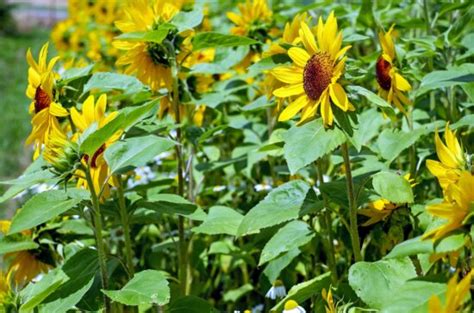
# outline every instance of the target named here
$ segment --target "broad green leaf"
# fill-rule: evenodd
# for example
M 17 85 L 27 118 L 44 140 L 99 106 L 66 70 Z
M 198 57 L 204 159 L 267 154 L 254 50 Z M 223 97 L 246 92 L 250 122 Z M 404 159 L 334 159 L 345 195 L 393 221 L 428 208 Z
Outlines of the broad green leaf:
M 447 70 L 437 71 L 432 72 L 427 74 L 422 80 L 418 89 L 415 95 L 419 96 L 431 90 L 436 89 L 458 85 L 474 82 L 474 63 L 466 63 Z
M 268 241 L 262 250 L 258 266 L 260 266 L 269 261 L 273 260 L 281 254 L 289 251 L 306 244 L 313 238 L 315 234 L 310 229 L 307 223 L 297 220 L 290 222 L 283 227 L 279 229 L 277 233 Z
M 30 250 L 38 248 L 39 245 L 35 242 L 29 239 L 23 238 L 17 239 L 16 236 L 5 236 L 1 238 L 0 239 L 0 255 L 19 251 Z
M 337 128 L 331 129 L 325 129 L 321 119 L 317 119 L 301 126 L 294 126 L 288 130 L 284 136 L 284 155 L 288 165 L 291 175 L 295 174 L 300 169 L 329 153 L 345 142 L 345 136 L 343 132 Z
M 428 312 L 428 304 L 431 297 L 437 296 L 441 299 L 444 298 L 447 289 L 445 284 L 423 281 L 408 281 L 397 289 L 386 301 L 386 302 L 381 308 L 380 313 L 423 313 Z
M 358 262 L 351 266 L 349 270 L 349 284 L 361 300 L 372 308 L 379 309 L 383 307 L 399 289 L 407 281 L 416 277 L 415 269 L 409 258 L 383 260 L 374 262 Z
M 403 177 L 397 174 L 390 172 L 381 172 L 374 175 L 373 178 L 372 184 L 376 192 L 383 198 L 395 203 L 401 204 L 402 203 L 413 203 L 414 199 L 413 192 L 409 182 Z
M 29 312 L 37 306 L 52 293 L 59 288 L 61 284 L 68 280 L 70 278 L 59 268 L 55 268 L 42 277 L 40 281 L 33 283 L 29 283 L 20 293 L 22 300 L 22 304 L 20 308 L 20 313 L 25 312 Z
M 158 213 L 171 214 L 176 214 L 186 216 L 188 216 L 195 212 L 198 207 L 184 198 L 180 196 L 173 194 L 155 194 L 150 196 L 149 196 L 147 200 L 138 201 L 137 206 L 146 208 L 157 211 Z
M 420 254 L 429 254 L 433 252 L 433 244 L 432 240 L 422 240 L 420 236 L 405 241 L 398 244 L 391 250 L 389 254 L 383 257 L 387 259 L 392 258 L 397 258 L 415 255 Z
M 13 218 L 9 233 L 12 234 L 26 230 L 41 224 L 65 212 L 81 202 L 81 198 L 69 198 L 65 192 L 60 190 L 52 190 L 37 194 L 27 201 L 23 207 L 19 210 Z
M 230 290 L 225 293 L 224 292 L 223 298 L 224 302 L 237 302 L 240 298 L 254 289 L 252 285 L 250 284 L 246 284 L 236 289 Z
M 214 206 L 209 209 L 209 213 L 202 224 L 192 229 L 193 232 L 207 234 L 212 235 L 223 234 L 227 234 L 235 236 L 237 233 L 238 228 L 243 218 L 241 214 L 231 208 L 223 206 Z
M 366 145 L 374 138 L 380 134 L 380 129 L 382 125 L 386 124 L 389 120 L 383 117 L 382 114 L 375 109 L 369 109 L 359 114 L 358 119 L 359 122 L 357 126 L 354 131 L 353 140 L 354 144 L 359 152 L 360 152 L 362 146 Z
M 241 110 L 246 112 L 251 111 L 257 111 L 265 109 L 269 107 L 274 106 L 274 102 L 273 101 L 269 101 L 265 95 L 259 97 L 247 105 L 243 106 Z
M 202 299 L 192 295 L 178 298 L 170 304 L 169 309 L 169 313 L 204 313 L 202 312 L 211 313 L 216 312 L 207 300 Z
M 106 295 L 114 301 L 124 304 L 134 306 L 144 304 L 151 304 L 164 305 L 168 303 L 170 299 L 170 289 L 165 276 L 162 272 L 154 270 L 145 270 L 135 274 L 133 278 L 120 290 L 102 290 Z
M 302 252 L 298 248 L 294 248 L 276 258 L 270 261 L 265 268 L 263 272 L 268 279 L 271 284 L 276 280 L 277 280 L 280 275 L 281 271 L 285 269 L 292 261 L 292 260 L 298 256 Z
M 238 236 L 242 236 L 257 232 L 261 229 L 276 225 L 286 221 L 298 218 L 300 209 L 304 201 L 310 187 L 306 182 L 299 180 L 295 180 L 286 183 L 273 190 L 261 201 L 245 215 L 238 229 Z
M 459 120 L 455 123 L 451 125 L 450 126 L 451 129 L 455 129 L 466 126 L 473 127 L 474 127 L 474 114 L 470 114 L 464 116 Z
M 127 75 L 109 72 L 96 72 L 92 76 L 84 86 L 83 95 L 92 90 L 99 90 L 102 92 L 106 92 L 114 90 L 120 90 L 130 94 L 145 90 L 147 88 L 135 77 Z
M 55 178 L 53 173 L 48 170 L 41 170 L 39 171 L 35 171 L 30 173 L 26 173 L 18 178 L 13 180 L 6 181 L 0 182 L 0 184 L 12 185 L 0 198 L 0 203 L 1 203 L 14 197 L 23 191 L 38 184 L 45 183 L 49 183 L 54 186 L 59 179 Z
M 281 66 L 286 64 L 291 63 L 291 60 L 287 54 L 275 54 L 277 55 L 270 56 L 262 59 L 258 62 L 252 65 L 248 68 L 250 75 L 254 75 L 262 73 L 264 71 L 272 69 L 278 66 Z
M 74 80 L 87 76 L 91 73 L 93 66 L 94 68 L 94 63 L 86 66 L 78 68 L 71 68 L 66 70 L 61 74 L 60 83 L 61 84 L 66 84 Z
M 447 253 L 459 250 L 460 249 L 464 246 L 466 241 L 465 236 L 462 232 L 458 234 L 453 234 L 446 237 L 441 240 L 435 244 L 434 248 L 434 252 L 437 253 Z
M 174 28 L 174 26 L 169 24 L 161 24 L 158 29 L 150 31 L 142 32 L 131 32 L 125 33 L 115 37 L 115 40 L 131 41 L 152 42 L 160 44 L 165 39 L 168 34 L 170 30 Z
M 223 47 L 249 45 L 261 44 L 260 42 L 250 38 L 241 36 L 232 35 L 228 35 L 215 32 L 201 32 L 196 35 L 193 39 L 193 50 L 195 51 L 207 48 Z
M 378 136 L 377 143 L 378 149 L 382 157 L 390 162 L 391 162 L 400 155 L 401 152 L 409 147 L 415 143 L 422 135 L 426 134 L 427 130 L 423 128 L 420 128 L 410 132 L 405 132 L 392 129 L 386 129 Z
M 362 96 L 366 98 L 369 103 L 374 104 L 378 107 L 386 114 L 389 116 L 395 116 L 395 112 L 392 106 L 386 101 L 374 93 L 360 86 L 349 86 L 348 88 L 347 86 L 349 93 L 353 92 Z
M 81 299 L 91 287 L 99 268 L 99 264 L 97 251 L 89 248 L 82 249 L 69 258 L 61 268 L 64 273 L 70 278 L 40 304 L 40 312 L 49 313 L 56 313 L 65 312 L 73 308 Z
M 197 26 L 202 22 L 204 16 L 203 15 L 202 8 L 198 8 L 188 12 L 182 11 L 178 12 L 173 18 L 171 22 L 173 25 L 177 27 L 178 31 L 179 32 L 183 32 L 183 31 L 192 29 Z
M 280 312 L 284 307 L 285 303 L 289 300 L 293 300 L 300 304 L 309 299 L 315 295 L 321 295 L 322 290 L 324 287 L 327 291 L 329 289 L 331 282 L 330 276 L 330 272 L 326 272 L 328 273 L 323 274 L 305 282 L 296 285 L 291 288 L 288 293 L 286 297 L 279 301 L 270 311 Z
M 112 173 L 124 172 L 130 170 L 134 167 L 142 166 L 151 161 L 155 156 L 172 148 L 175 144 L 174 142 L 168 139 L 159 137 L 152 135 L 149 136 L 128 138 L 122 141 L 117 142 L 107 148 L 104 154 L 104 157 Z

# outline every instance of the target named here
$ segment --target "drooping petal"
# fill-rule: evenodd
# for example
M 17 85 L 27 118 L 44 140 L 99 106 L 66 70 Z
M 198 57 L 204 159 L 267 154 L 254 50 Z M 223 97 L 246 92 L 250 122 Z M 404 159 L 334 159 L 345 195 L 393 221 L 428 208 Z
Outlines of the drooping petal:
M 305 95 L 302 95 L 294 101 L 287 106 L 280 114 L 278 120 L 281 121 L 286 121 L 290 119 L 294 116 L 306 106 L 307 106 L 309 102 L 309 98 Z
M 395 82 L 397 89 L 401 90 L 402 91 L 407 91 L 411 90 L 411 86 L 407 80 L 398 73 L 395 73 Z
M 281 66 L 283 67 L 278 67 L 272 70 L 272 73 L 279 81 L 290 84 L 294 84 L 301 83 L 303 80 L 303 69 L 299 67 L 291 66 Z
M 331 98 L 334 104 L 344 111 L 347 111 L 349 107 L 348 104 L 348 100 L 347 95 L 341 85 L 337 83 L 334 83 L 329 86 L 329 90 Z
M 299 83 L 297 84 L 290 85 L 283 87 L 279 88 L 274 91 L 273 94 L 277 97 L 283 98 L 298 95 L 304 93 L 303 83 Z

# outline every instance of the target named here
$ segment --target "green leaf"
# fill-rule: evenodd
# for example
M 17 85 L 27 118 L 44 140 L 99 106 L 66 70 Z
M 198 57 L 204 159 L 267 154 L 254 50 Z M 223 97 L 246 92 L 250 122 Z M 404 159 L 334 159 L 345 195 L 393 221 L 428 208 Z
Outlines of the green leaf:
M 150 31 L 142 32 L 130 32 L 119 35 L 114 38 L 116 40 L 131 41 L 152 42 L 160 44 L 165 39 L 168 34 L 170 30 L 174 28 L 174 26 L 170 24 L 161 24 L 158 29 Z
M 455 129 L 466 126 L 473 127 L 474 127 L 474 114 L 470 114 L 464 116 L 454 124 L 450 125 L 450 128 L 454 130 Z
M 298 218 L 300 209 L 310 188 L 310 187 L 306 182 L 299 180 L 294 180 L 284 184 L 273 190 L 261 201 L 245 215 L 238 229 L 238 236 L 242 236 L 257 232 L 261 229 L 279 224 L 289 220 Z
M 380 310 L 381 313 L 423 313 L 428 312 L 428 304 L 431 297 L 436 296 L 442 299 L 446 292 L 447 288 L 445 284 L 423 281 L 408 281 L 396 290 L 396 292 L 390 296 Z
M 441 240 L 435 244 L 434 251 L 436 253 L 447 253 L 459 250 L 460 249 L 464 246 L 466 241 L 464 233 L 460 233 L 458 234 L 453 234 L 446 237 Z
M 405 257 L 420 254 L 429 254 L 433 253 L 433 240 L 422 240 L 421 236 L 404 241 L 398 244 L 391 250 L 389 254 L 384 257 L 385 259 Z
M 278 66 L 281 66 L 292 62 L 288 55 L 286 54 L 277 54 L 262 59 L 258 62 L 250 66 L 248 69 L 250 75 L 256 75 L 261 73 L 264 71 L 272 69 Z
M 78 68 L 71 68 L 66 70 L 61 74 L 60 83 L 62 84 L 66 84 L 77 79 L 82 78 L 89 75 L 91 72 L 95 64 L 91 64 L 86 66 Z
M 171 23 L 178 28 L 178 32 L 183 32 L 183 31 L 192 29 L 197 26 L 202 22 L 204 16 L 203 15 L 202 8 L 198 8 L 188 12 L 182 11 L 181 11 L 173 17 Z
M 372 108 L 361 113 L 358 117 L 359 122 L 357 127 L 354 131 L 353 140 L 354 144 L 359 152 L 360 152 L 362 146 L 366 145 L 374 138 L 380 134 L 380 129 L 382 125 L 386 124 L 389 120 L 383 117 L 376 109 Z
M 124 172 L 130 170 L 134 167 L 142 166 L 153 159 L 155 156 L 172 148 L 175 144 L 174 142 L 168 139 L 159 137 L 153 135 L 128 138 L 122 141 L 117 142 L 107 148 L 104 154 L 104 158 L 109 166 L 112 173 Z
M 243 46 L 249 45 L 262 44 L 260 42 L 250 38 L 242 36 L 230 35 L 223 34 L 215 32 L 201 32 L 196 35 L 193 39 L 193 51 L 195 51 L 207 48 L 224 47 Z
M 409 182 L 406 179 L 399 175 L 391 172 L 381 172 L 374 175 L 373 178 L 372 184 L 375 190 L 381 197 L 390 201 L 391 202 L 400 204 L 403 203 L 413 203 L 414 199 L 413 192 Z
M 169 308 L 169 313 L 201 313 L 205 312 L 208 313 L 217 312 L 213 308 L 209 303 L 209 302 L 203 299 L 191 295 L 189 296 L 181 297 L 172 302 Z
M 247 105 L 241 107 L 241 110 L 246 112 L 253 111 L 257 111 L 262 110 L 269 107 L 274 106 L 274 102 L 273 101 L 269 101 L 265 95 L 259 97 Z
M 123 74 L 114 73 L 110 72 L 98 72 L 93 74 L 91 78 L 87 82 L 84 86 L 83 95 L 92 90 L 99 90 L 102 92 L 106 92 L 114 90 L 120 90 L 132 94 L 146 89 L 145 85 L 142 83 L 135 77 Z
M 383 260 L 371 263 L 369 262 L 358 262 L 351 266 L 349 270 L 349 284 L 361 300 L 372 308 L 379 309 L 390 300 L 393 295 L 397 293 L 400 287 L 407 281 L 416 277 L 415 269 L 409 258 L 395 259 Z
M 0 203 L 10 199 L 25 190 L 37 184 L 44 183 L 49 183 L 52 185 L 56 184 L 59 179 L 54 177 L 54 175 L 51 171 L 47 170 L 38 170 L 40 171 L 35 171 L 24 174 L 18 178 L 13 180 L 5 181 L 0 182 L 0 184 L 12 185 L 0 198 Z
M 307 223 L 300 221 L 296 220 L 290 222 L 283 227 L 279 229 L 277 233 L 268 241 L 262 250 L 258 266 L 260 266 L 269 261 L 273 260 L 281 254 L 306 244 L 314 237 L 314 233 L 310 229 Z
M 231 208 L 223 206 L 214 206 L 209 209 L 209 212 L 206 218 L 202 224 L 198 226 L 193 228 L 192 231 L 198 233 L 202 233 L 211 235 L 224 234 L 228 234 L 234 236 L 236 236 L 238 228 L 243 218 L 241 214 Z
M 106 295 L 114 301 L 127 305 L 134 305 L 151 304 L 164 305 L 168 303 L 170 299 L 170 289 L 165 276 L 162 272 L 154 270 L 145 270 L 135 274 L 133 278 L 120 290 L 102 290 Z
M 265 268 L 263 272 L 268 279 L 271 284 L 276 280 L 277 280 L 280 275 L 281 271 L 287 267 L 291 263 L 293 259 L 297 257 L 301 252 L 298 248 L 294 248 L 276 258 L 270 261 Z
M 91 287 L 99 268 L 99 264 L 97 251 L 89 248 L 86 248 L 77 252 L 68 259 L 67 259 L 61 269 L 66 274 L 69 279 L 43 301 L 40 306 L 40 312 L 49 313 L 58 313 L 67 311 L 77 304 Z
M 0 239 L 0 255 L 1 255 L 14 252 L 28 250 L 32 250 L 38 248 L 39 245 L 33 241 L 29 239 L 23 238 L 19 239 L 15 238 L 17 236 L 6 236 L 1 238 Z
M 386 101 L 374 93 L 360 86 L 347 86 L 349 93 L 353 93 L 357 94 L 366 98 L 368 102 L 374 104 L 382 110 L 387 116 L 391 116 L 392 117 L 396 115 L 394 110 L 392 106 Z
M 377 140 L 377 145 L 380 153 L 383 158 L 391 162 L 400 155 L 401 152 L 409 147 L 415 143 L 422 135 L 426 134 L 427 130 L 423 128 L 420 128 L 410 132 L 405 132 L 392 129 L 385 129 L 379 136 Z
M 464 64 L 448 69 L 449 70 L 436 71 L 429 73 L 423 78 L 417 91 L 416 94 L 417 97 L 431 90 L 465 84 L 474 82 L 474 63 L 464 63 Z
M 223 298 L 224 302 L 237 302 L 240 298 L 254 289 L 252 285 L 250 284 L 246 284 L 236 289 L 230 290 L 225 293 L 224 292 Z
M 37 194 L 27 201 L 23 207 L 17 213 L 13 218 L 9 233 L 12 234 L 26 230 L 41 224 L 65 212 L 73 207 L 82 200 L 79 198 L 70 199 L 64 191 L 58 190 L 51 190 Z
M 305 301 L 312 297 L 314 295 L 321 295 L 322 290 L 324 287 L 327 291 L 331 283 L 330 272 L 328 272 L 310 280 L 293 286 L 289 291 L 286 297 L 276 304 L 270 311 L 280 312 L 283 310 L 285 303 L 289 300 L 293 300 L 301 305 Z
M 156 194 L 149 196 L 147 200 L 141 200 L 137 202 L 137 207 L 144 207 L 149 209 L 154 210 L 160 213 L 169 214 L 176 214 L 184 216 L 188 216 L 195 212 L 198 207 L 184 198 L 180 196 L 173 194 L 164 194 Z
M 332 151 L 345 142 L 345 136 L 343 132 L 337 128 L 331 129 L 325 129 L 321 119 L 317 119 L 301 126 L 294 126 L 289 129 L 283 137 L 285 142 L 284 147 L 284 155 L 288 165 L 291 175 L 295 174 L 298 170 L 322 157 Z

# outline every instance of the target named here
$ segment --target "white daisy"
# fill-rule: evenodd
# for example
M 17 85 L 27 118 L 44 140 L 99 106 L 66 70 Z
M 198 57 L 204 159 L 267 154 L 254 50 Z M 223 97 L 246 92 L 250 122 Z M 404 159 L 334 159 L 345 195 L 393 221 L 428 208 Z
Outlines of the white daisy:
M 287 295 L 285 287 L 282 282 L 283 281 L 278 280 L 276 280 L 266 294 L 265 297 L 274 300 L 277 298 L 283 298 Z
M 288 300 L 285 304 L 284 309 L 282 312 L 283 313 L 306 313 L 306 311 L 303 307 L 299 306 L 299 305 L 296 301 L 292 300 Z

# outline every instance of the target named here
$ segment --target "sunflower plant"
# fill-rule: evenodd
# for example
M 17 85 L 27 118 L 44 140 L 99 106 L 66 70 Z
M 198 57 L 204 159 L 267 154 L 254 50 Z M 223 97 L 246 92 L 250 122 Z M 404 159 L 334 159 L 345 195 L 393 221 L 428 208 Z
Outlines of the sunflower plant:
M 1 183 L 9 186 L 0 201 L 14 203 L 18 209 L 0 222 L 0 309 L 7 312 L 292 312 L 471 312 L 474 220 L 473 111 L 473 66 L 472 6 L 468 1 L 455 3 L 405 2 L 378 3 L 340 2 L 307 3 L 289 0 L 200 1 L 172 0 L 68 1 L 69 17 L 56 25 L 51 32 L 51 44 L 45 43 L 39 52 L 28 50 L 24 59 L 30 69 L 24 74 L 27 100 L 22 104 L 31 116 L 31 134 L 24 140 L 32 161 L 21 176 Z

